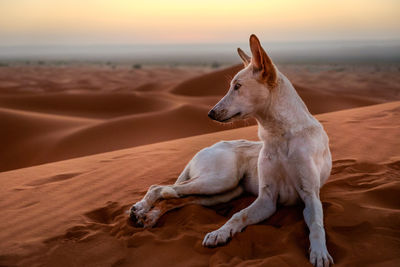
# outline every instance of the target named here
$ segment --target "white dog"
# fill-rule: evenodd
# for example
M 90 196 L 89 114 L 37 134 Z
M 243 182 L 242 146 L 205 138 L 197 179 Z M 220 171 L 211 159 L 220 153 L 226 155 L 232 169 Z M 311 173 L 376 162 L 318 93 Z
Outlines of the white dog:
M 319 194 L 320 189 L 330 175 L 332 164 L 328 137 L 322 126 L 310 113 L 290 82 L 275 66 L 262 48 L 256 35 L 250 35 L 251 58 L 238 48 L 238 52 L 243 61 L 245 68 L 236 74 L 232 81 L 228 92 L 209 113 L 209 117 L 220 122 L 224 122 L 251 117 L 256 118 L 259 128 L 258 132 L 261 142 L 237 141 L 221 142 L 199 152 L 186 167 L 174 185 L 166 186 L 152 186 L 143 199 L 131 208 L 131 218 L 140 225 L 152 226 L 161 215 L 168 210 L 191 203 L 210 205 L 228 201 L 239 195 L 245 190 L 257 195 L 257 199 L 248 207 L 235 214 L 221 228 L 207 234 L 202 245 L 212 247 L 226 243 L 233 235 L 251 224 L 255 224 L 266 219 L 275 212 L 277 203 L 294 204 L 299 198 L 305 203 L 304 218 L 310 232 L 310 262 L 316 266 L 329 266 L 334 261 L 327 251 L 323 221 L 323 212 Z M 156 206 L 152 208 L 159 199 L 167 199 Z
M 186 166 L 173 186 L 163 186 L 153 185 L 141 201 L 135 204 L 131 209 L 131 218 L 138 226 L 149 227 L 154 226 L 158 219 L 166 212 L 172 209 L 193 203 L 209 206 L 227 202 L 243 193 L 245 191 L 258 196 L 258 175 L 257 168 L 258 156 L 262 146 L 262 142 L 255 142 L 244 140 L 237 140 L 233 141 L 222 141 L 217 143 L 198 152 Z

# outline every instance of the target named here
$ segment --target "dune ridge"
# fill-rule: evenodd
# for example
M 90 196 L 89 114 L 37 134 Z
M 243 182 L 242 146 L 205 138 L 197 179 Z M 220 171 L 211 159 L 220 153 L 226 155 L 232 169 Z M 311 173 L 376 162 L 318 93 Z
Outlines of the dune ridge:
M 207 117 L 207 112 L 227 91 L 230 79 L 243 66 L 237 65 L 217 70 L 201 67 L 169 68 L 154 67 L 135 69 L 116 65 L 111 67 L 78 65 L 65 66 L 20 66 L 0 68 L 0 132 L 2 148 L 0 152 L 0 171 L 15 169 L 71 158 L 201 134 L 251 125 L 255 121 L 231 124 L 228 128 L 211 122 Z M 297 66 L 279 66 L 283 73 L 287 73 L 312 113 L 317 114 L 338 110 L 381 103 L 391 100 L 400 100 L 398 71 L 391 67 L 354 70 L 354 66 Z
M 242 209 L 255 199 L 250 196 L 244 196 L 229 203 L 209 208 L 191 205 L 164 215 L 154 229 L 135 228 L 128 221 L 126 211 L 130 205 L 141 198 L 151 184 L 173 183 L 188 160 L 200 149 L 221 140 L 240 139 L 257 140 L 257 126 L 250 126 L 130 148 L 0 173 L 0 206 L 2 213 L 0 224 L 0 265 L 43 266 L 164 266 L 167 261 L 175 266 L 307 266 L 308 234 L 302 215 L 302 206 L 282 207 L 269 219 L 259 224 L 247 227 L 244 232 L 237 234 L 228 245 L 212 249 L 202 247 L 201 242 L 204 234 L 220 226 L 236 211 Z M 335 261 L 335 266 L 398 266 L 400 262 L 400 202 L 398 196 L 400 189 L 400 156 L 398 150 L 400 143 L 398 136 L 400 132 L 400 101 L 317 115 L 329 135 L 333 159 L 332 175 L 321 190 L 321 198 L 323 205 L 328 248 Z

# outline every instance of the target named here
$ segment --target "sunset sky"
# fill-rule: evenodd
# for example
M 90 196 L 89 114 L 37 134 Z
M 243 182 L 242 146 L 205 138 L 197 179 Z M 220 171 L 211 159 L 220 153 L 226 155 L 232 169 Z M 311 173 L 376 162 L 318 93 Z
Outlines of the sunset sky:
M 243 0 L 203 0 L 199 1 L 177 0 L 160 1 L 108 0 L 0 0 L 0 45 L 110 44 L 197 43 L 223 43 L 247 40 L 250 33 L 255 33 L 266 39 L 275 41 L 340 40 L 359 40 L 400 39 L 400 0 L 337 0 L 333 1 L 307 0 L 300 1 L 290 0 L 247 1 Z

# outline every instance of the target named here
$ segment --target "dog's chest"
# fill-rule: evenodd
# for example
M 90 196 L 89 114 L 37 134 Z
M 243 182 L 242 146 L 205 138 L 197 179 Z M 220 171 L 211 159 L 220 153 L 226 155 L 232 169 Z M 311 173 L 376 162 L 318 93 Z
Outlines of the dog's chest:
M 271 145 L 271 144 L 263 150 L 264 162 L 260 162 L 265 168 L 269 168 L 271 171 L 264 172 L 272 176 L 266 178 L 268 182 L 266 183 L 274 183 L 279 197 L 279 203 L 285 205 L 291 205 L 296 203 L 299 198 L 296 188 L 297 187 L 293 184 L 293 180 L 289 178 L 289 173 L 287 173 L 288 168 L 285 164 L 289 164 L 288 155 L 288 142 L 282 142 Z
M 279 203 L 285 205 L 290 205 L 294 204 L 298 201 L 299 197 L 299 196 L 295 187 L 291 180 L 290 179 L 289 180 L 287 175 L 282 175 L 281 179 L 277 182 L 278 198 Z

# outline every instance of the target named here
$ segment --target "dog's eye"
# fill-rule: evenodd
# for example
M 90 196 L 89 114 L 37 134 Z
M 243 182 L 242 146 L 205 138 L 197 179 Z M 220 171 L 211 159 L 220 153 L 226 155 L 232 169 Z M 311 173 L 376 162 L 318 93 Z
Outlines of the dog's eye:
M 236 83 L 234 87 L 234 90 L 238 90 L 241 86 L 241 85 L 242 84 Z

